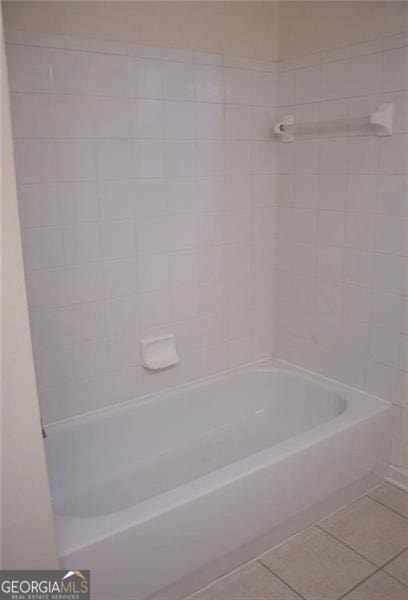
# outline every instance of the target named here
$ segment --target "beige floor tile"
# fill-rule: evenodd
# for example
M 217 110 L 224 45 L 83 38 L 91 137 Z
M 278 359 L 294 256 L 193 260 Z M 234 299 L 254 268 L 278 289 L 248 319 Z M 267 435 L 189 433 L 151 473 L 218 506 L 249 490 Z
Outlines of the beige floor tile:
M 408 517 L 408 493 L 397 487 L 385 482 L 385 483 L 375 488 L 369 495 L 371 497 L 376 499 L 382 503 L 403 515 Z
M 406 550 L 386 566 L 384 570 L 408 586 L 408 550 Z M 408 592 L 407 595 L 408 598 Z
M 229 575 L 221 579 L 209 587 L 191 597 L 191 600 L 299 600 L 299 596 L 258 562 L 255 562 L 241 568 Z
M 322 528 L 379 566 L 390 560 L 408 546 L 408 520 L 367 497 L 363 497 L 348 505 L 319 523 Z
M 374 566 L 318 528 L 310 528 L 267 553 L 261 556 L 259 560 L 308 600 L 334 600 L 349 590 L 375 570 Z
M 359 586 L 352 592 L 344 597 L 344 600 L 407 600 L 408 596 L 408 589 L 397 581 L 387 575 L 381 570 Z

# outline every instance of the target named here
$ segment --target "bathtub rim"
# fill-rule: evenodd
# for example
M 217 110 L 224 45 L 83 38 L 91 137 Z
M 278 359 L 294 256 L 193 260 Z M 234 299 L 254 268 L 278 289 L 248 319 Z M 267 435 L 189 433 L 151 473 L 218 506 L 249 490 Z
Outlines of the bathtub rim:
M 315 383 L 332 392 L 334 387 L 338 388 L 337 392 L 343 389 L 356 392 L 383 402 L 392 403 L 358 388 L 338 381 L 285 360 L 272 358 L 266 358 L 248 363 L 207 376 L 192 380 L 175 386 L 167 387 L 162 390 L 147 393 L 137 397 L 119 403 L 106 406 L 45 424 L 47 435 L 53 435 L 64 429 L 76 424 L 85 423 L 99 417 L 113 413 L 124 411 L 130 407 L 136 407 L 159 401 L 191 387 L 209 384 L 230 375 L 244 371 L 281 371 L 298 375 Z

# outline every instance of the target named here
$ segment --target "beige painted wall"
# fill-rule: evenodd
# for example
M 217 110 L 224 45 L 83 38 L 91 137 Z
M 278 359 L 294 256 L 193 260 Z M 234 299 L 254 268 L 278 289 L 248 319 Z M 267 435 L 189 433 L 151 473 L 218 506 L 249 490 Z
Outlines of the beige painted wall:
M 5 25 L 12 29 L 27 29 L 36 31 L 93 36 L 114 40 L 202 50 L 211 52 L 262 59 L 288 58 L 360 42 L 408 30 L 408 2 L 329 1 L 237 2 L 232 1 L 190 2 L 124 2 L 120 0 L 103 2 L 76 1 L 72 2 L 58 1 L 50 2 L 13 0 L 4 3 Z
M 57 553 L 42 439 L 31 343 L 23 268 L 11 134 L 9 103 L 2 23 L 0 10 L 1 96 L 1 153 L 0 157 L 1 199 L 1 259 L 2 263 L 1 284 L 1 347 L 2 351 L 1 408 L 2 425 L 1 484 L 1 569 L 35 569 L 58 568 Z
M 15 1 L 4 3 L 5 26 L 14 29 L 28 29 L 36 31 L 93 36 L 113 40 L 200 50 L 230 55 L 262 59 L 276 59 L 278 50 L 278 2 L 272 2 L 124 2 L 120 1 L 102 2 L 24 2 Z
M 408 2 L 348 1 L 325 1 L 321 2 L 307 1 L 285 1 L 280 4 L 279 27 L 279 55 L 281 59 L 285 59 L 362 42 L 388 35 L 392 35 L 408 30 Z

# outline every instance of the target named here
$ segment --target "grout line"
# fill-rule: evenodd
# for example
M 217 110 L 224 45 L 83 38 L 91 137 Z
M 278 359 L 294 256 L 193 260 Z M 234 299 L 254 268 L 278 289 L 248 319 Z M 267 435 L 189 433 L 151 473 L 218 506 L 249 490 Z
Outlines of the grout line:
M 322 526 L 317 523 L 316 526 L 319 530 L 323 532 L 333 539 L 340 543 L 366 561 L 377 568 L 378 569 L 382 568 L 381 567 L 352 547 L 348 545 L 348 544 L 341 540 L 331 533 L 325 530 Z
M 361 581 L 339 597 L 337 600 L 341 600 L 358 588 L 376 574 L 381 571 L 381 568 L 378 568 L 372 573 L 363 579 Z
M 283 583 L 293 591 L 298 596 L 303 600 L 306 600 L 304 596 L 297 590 L 294 588 L 286 581 L 275 572 L 269 567 L 258 559 L 257 560 L 258 564 L 259 563 L 268 571 Z
M 408 549 L 408 545 L 407 543 L 407 547 L 402 550 L 399 552 L 385 563 L 384 564 L 381 568 L 382 569 L 384 569 L 386 567 L 397 558 L 407 550 Z
M 383 502 L 374 497 L 373 497 L 369 494 L 366 495 L 371 499 L 369 500 L 371 500 L 375 502 L 394 513 L 403 518 L 407 520 L 408 520 L 408 516 L 405 515 L 401 513 L 395 509 L 389 506 Z

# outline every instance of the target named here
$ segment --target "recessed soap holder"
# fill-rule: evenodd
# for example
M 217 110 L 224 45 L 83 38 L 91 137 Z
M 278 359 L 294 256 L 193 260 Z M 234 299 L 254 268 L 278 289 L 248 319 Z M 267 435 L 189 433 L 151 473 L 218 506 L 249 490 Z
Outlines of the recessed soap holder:
M 172 334 L 144 339 L 141 342 L 141 348 L 142 364 L 146 369 L 153 370 L 157 370 L 164 369 L 179 363 L 180 359 L 177 353 L 174 334 Z

